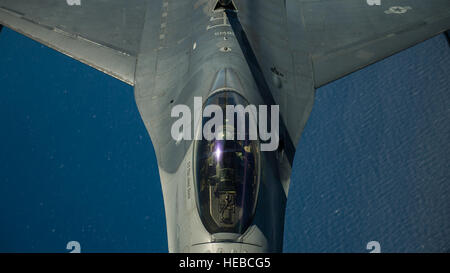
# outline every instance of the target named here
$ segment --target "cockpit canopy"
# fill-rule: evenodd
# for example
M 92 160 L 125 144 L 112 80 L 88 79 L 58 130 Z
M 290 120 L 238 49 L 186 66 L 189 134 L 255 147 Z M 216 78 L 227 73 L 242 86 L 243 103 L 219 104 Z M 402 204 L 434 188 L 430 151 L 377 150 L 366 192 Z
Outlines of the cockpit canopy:
M 222 135 L 234 134 L 234 140 L 221 139 L 201 140 L 196 141 L 194 158 L 195 162 L 195 172 L 197 203 L 200 216 L 205 227 L 211 234 L 225 232 L 242 234 L 249 226 L 255 212 L 259 187 L 260 158 L 258 141 L 248 139 L 248 122 L 250 113 L 247 113 L 246 122 L 246 135 L 244 140 L 238 140 L 235 128 L 227 125 L 225 113 L 223 120 Z M 248 105 L 247 101 L 237 93 L 230 91 L 225 91 L 211 95 L 204 107 L 211 104 L 218 105 L 226 113 L 226 105 Z M 203 126 L 210 118 L 203 118 L 202 124 Z M 238 123 L 236 113 L 234 125 Z

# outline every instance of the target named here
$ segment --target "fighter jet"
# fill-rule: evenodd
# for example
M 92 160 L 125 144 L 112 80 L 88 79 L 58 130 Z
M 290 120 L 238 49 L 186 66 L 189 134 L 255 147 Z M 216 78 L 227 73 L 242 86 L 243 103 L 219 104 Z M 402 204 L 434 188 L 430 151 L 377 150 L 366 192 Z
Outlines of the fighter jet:
M 289 189 L 292 163 L 300 138 L 313 106 L 315 89 L 337 79 L 450 29 L 450 0 L 225 0 L 0 0 L 0 24 L 12 29 L 133 86 L 137 105 L 155 149 L 164 199 L 169 252 L 282 252 L 285 209 Z M 277 141 L 276 149 L 264 151 L 260 148 L 267 140 L 251 139 L 246 135 L 241 140 L 192 138 L 174 138 L 172 132 L 174 121 L 172 110 L 177 105 L 184 105 L 193 110 L 211 105 L 224 109 L 228 106 L 279 106 Z M 188 120 L 193 132 L 199 133 L 207 121 L 203 116 L 193 115 Z M 238 125 L 223 128 L 222 133 L 235 135 Z M 195 98 L 202 98 L 196 107 Z M 243 128 L 248 127 L 244 118 Z

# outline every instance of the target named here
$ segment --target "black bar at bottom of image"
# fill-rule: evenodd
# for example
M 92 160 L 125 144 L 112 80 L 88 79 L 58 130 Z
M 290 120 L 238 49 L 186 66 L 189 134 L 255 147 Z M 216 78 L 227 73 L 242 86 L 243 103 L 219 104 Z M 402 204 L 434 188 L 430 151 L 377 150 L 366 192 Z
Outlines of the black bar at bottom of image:
M 129 270 L 137 267 L 139 272 L 153 272 L 153 268 L 158 270 L 154 272 L 287 272 L 297 272 L 304 271 L 308 268 L 319 269 L 330 269 L 335 270 L 339 268 L 348 269 L 354 268 L 364 270 L 368 267 L 383 270 L 387 265 L 398 264 L 404 269 L 408 267 L 413 268 L 423 263 L 430 263 L 423 258 L 431 258 L 436 265 L 439 260 L 443 261 L 448 259 L 448 254 L 344 254 L 297 254 L 293 253 L 287 254 L 91 254 L 83 253 L 81 254 L 0 254 L 0 261 L 4 267 L 10 263 L 16 269 L 26 266 L 32 265 L 34 269 L 41 267 L 48 269 L 72 269 L 79 270 L 92 269 L 98 266 L 103 270 L 110 268 L 115 269 L 123 268 Z

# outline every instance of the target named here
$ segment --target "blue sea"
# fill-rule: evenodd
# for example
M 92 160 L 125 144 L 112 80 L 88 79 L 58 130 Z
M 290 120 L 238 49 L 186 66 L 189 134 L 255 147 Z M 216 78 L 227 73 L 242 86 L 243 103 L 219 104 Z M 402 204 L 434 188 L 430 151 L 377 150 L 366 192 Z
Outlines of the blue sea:
M 0 35 L 0 246 L 0 252 L 70 252 L 65 247 L 70 240 L 80 242 L 82 252 L 168 252 L 163 204 L 154 148 L 140 118 L 134 99 L 132 87 L 5 28 Z M 302 137 L 295 157 L 286 214 L 284 252 L 368 252 L 367 242 L 378 241 L 381 252 L 450 252 L 450 49 L 445 37 L 441 35 L 334 82 L 317 90 L 315 105 Z

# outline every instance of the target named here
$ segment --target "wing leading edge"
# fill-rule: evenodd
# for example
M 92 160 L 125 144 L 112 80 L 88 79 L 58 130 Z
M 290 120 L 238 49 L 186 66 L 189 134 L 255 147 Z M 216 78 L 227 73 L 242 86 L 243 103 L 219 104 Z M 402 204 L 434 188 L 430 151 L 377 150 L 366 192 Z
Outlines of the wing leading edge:
M 70 5 L 75 1 L 53 0 L 0 0 L 0 24 L 1 24 L 35 40 L 131 85 L 134 85 L 134 78 L 137 56 L 139 49 L 147 1 L 132 0 L 124 1 L 119 0 L 99 1 L 80 1 L 81 5 Z
M 450 28 L 450 0 L 381 0 L 379 5 L 370 5 L 364 0 L 321 0 L 317 1 L 305 0 L 299 0 L 301 5 L 300 10 L 312 58 L 316 88 L 416 44 L 443 32 Z

